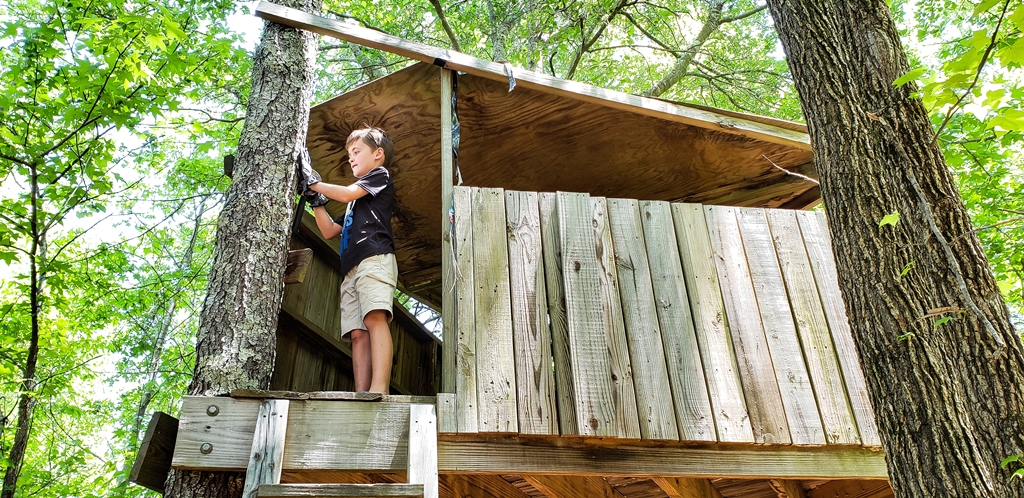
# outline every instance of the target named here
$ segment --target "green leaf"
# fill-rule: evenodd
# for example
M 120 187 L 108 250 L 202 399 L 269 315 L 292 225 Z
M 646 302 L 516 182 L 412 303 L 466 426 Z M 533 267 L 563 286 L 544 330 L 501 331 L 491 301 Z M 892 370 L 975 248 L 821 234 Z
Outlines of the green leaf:
M 893 83 L 894 86 L 899 87 L 911 81 L 917 80 L 925 71 L 925 67 L 919 67 L 909 71 L 900 77 L 896 79 Z
M 1000 468 L 1006 469 L 1010 463 L 1019 461 L 1022 456 L 1021 454 L 1014 454 L 1016 455 L 1011 455 L 1005 458 L 1000 464 Z
M 900 219 L 900 215 L 897 209 L 893 211 L 893 212 L 889 214 L 884 216 L 879 222 L 879 227 L 890 225 L 894 226 L 898 223 Z
M 912 260 L 907 263 L 906 264 L 900 273 L 899 277 L 902 277 L 909 273 L 914 266 L 916 261 Z
M 953 316 L 945 316 L 938 318 L 933 324 L 933 328 L 937 328 L 953 319 Z
M 996 5 L 1000 4 L 1004 0 L 984 0 L 976 6 L 973 13 L 976 16 L 990 9 Z

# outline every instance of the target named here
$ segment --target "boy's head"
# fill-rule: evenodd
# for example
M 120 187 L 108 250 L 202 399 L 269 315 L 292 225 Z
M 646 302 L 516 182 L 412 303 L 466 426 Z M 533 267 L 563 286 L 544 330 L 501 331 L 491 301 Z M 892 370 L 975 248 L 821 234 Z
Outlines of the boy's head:
M 349 161 L 356 176 L 361 176 L 378 166 L 390 167 L 394 154 L 393 144 L 381 128 L 366 127 L 352 131 L 346 141 L 346 148 L 349 153 Z

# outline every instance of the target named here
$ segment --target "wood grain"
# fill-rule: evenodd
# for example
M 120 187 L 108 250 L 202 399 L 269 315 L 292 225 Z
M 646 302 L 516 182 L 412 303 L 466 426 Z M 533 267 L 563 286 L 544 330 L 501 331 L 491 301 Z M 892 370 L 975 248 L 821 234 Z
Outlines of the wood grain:
M 831 444 L 861 444 L 854 416 L 846 395 L 846 391 L 821 301 L 802 237 L 795 236 L 801 231 L 794 211 L 770 210 L 767 213 L 775 246 L 808 369 L 813 386 L 827 442 Z
M 455 381 L 456 375 L 456 326 L 457 314 L 454 287 L 455 281 L 454 262 L 455 256 L 452 250 L 452 240 L 454 233 L 453 188 L 454 190 L 452 145 L 453 141 L 451 102 L 453 73 L 449 70 L 440 67 L 440 86 L 441 170 L 441 231 L 442 331 L 450 333 L 444 338 L 452 338 L 443 344 L 442 364 L 442 392 L 454 393 L 456 389 Z
M 519 433 L 557 435 L 558 429 L 555 401 L 554 375 L 552 369 L 551 335 L 548 319 L 538 194 L 531 192 L 519 192 L 507 191 L 506 196 L 506 211 L 508 222 L 508 249 L 515 359 L 516 385 L 519 420 Z
M 178 428 L 178 419 L 162 412 L 156 411 L 152 415 L 141 443 L 129 476 L 129 481 L 153 490 L 163 494 L 165 483 L 171 465 Z
M 855 416 L 862 441 L 865 446 L 881 447 L 878 431 L 856 347 L 854 343 L 839 285 L 828 228 L 824 215 L 820 213 L 800 212 L 797 216 L 804 242 L 822 301 L 846 387 L 849 400 Z
M 651 272 L 655 301 L 672 392 L 673 404 L 680 432 L 680 439 L 686 441 L 713 441 L 717 440 L 708 392 L 694 326 L 669 204 L 661 201 L 640 201 L 640 212 Z
M 792 443 L 799 445 L 822 445 L 826 443 L 821 421 L 797 332 L 766 216 L 765 210 L 757 208 L 745 208 L 736 210 L 736 215 L 756 300 L 774 371 L 788 422 Z
M 605 316 L 602 309 L 600 267 L 595 248 L 589 196 L 585 194 L 558 192 L 558 210 L 568 332 L 568 346 L 574 386 L 577 429 L 581 435 L 623 437 L 621 421 L 616 418 L 615 390 L 606 338 L 610 333 L 607 329 L 613 325 L 604 321 Z
M 552 498 L 622 498 L 624 497 L 602 478 L 598 477 L 555 476 L 549 475 L 528 475 L 523 478 L 547 497 Z
M 259 487 L 258 496 L 262 498 L 296 498 L 300 497 L 311 498 L 357 498 L 378 496 L 383 497 L 395 497 L 416 498 L 424 496 L 423 485 L 388 483 L 379 483 L 375 484 L 265 484 Z
M 285 437 L 287 432 L 290 400 L 268 399 L 260 402 L 255 430 L 253 437 L 248 466 L 246 470 L 244 487 L 242 494 L 243 498 L 256 498 L 259 494 L 259 486 L 263 484 L 278 484 L 281 480 L 283 456 L 285 448 Z
M 754 440 L 735 357 L 709 234 L 703 207 L 697 204 L 672 204 L 672 211 L 677 241 L 697 339 L 703 366 L 719 442 L 753 442 Z
M 548 303 L 549 322 L 551 327 L 553 367 L 554 371 L 559 430 L 562 435 L 574 435 L 580 433 L 576 423 L 576 398 L 572 363 L 569 347 L 569 338 L 560 233 L 560 228 L 557 198 L 555 193 L 540 193 L 540 213 L 546 292 Z
M 289 412 L 289 423 L 285 443 L 285 451 L 282 466 L 285 471 L 311 470 L 390 471 L 407 469 L 409 436 L 410 404 L 404 403 L 321 401 L 292 401 Z
M 499 476 L 493 475 L 468 475 L 446 474 L 440 476 L 443 497 L 450 498 L 528 498 L 525 494 Z
M 455 239 L 454 250 L 456 255 L 455 276 L 456 309 L 462 319 L 456 319 L 456 373 L 455 385 L 458 432 L 474 433 L 478 431 L 478 415 L 476 358 L 475 289 L 474 281 L 472 207 L 472 191 L 466 187 L 454 187 L 455 221 L 454 225 Z
M 515 378 L 515 370 L 506 230 L 505 197 L 503 189 L 472 189 L 473 265 L 473 281 L 475 292 L 478 430 L 482 432 L 518 432 L 518 421 Z
M 761 320 L 757 312 L 757 303 L 734 209 L 726 207 L 705 207 L 705 217 L 707 221 L 725 309 L 738 365 L 745 398 L 755 442 L 765 444 L 789 444 L 791 439 L 784 409 Z
M 247 468 L 260 404 L 260 400 L 237 400 L 229 398 L 217 398 L 198 396 L 183 396 L 178 430 L 171 467 L 178 469 L 230 470 L 241 471 Z M 204 453 L 200 450 L 204 444 L 209 444 L 211 451 Z
M 604 338 L 608 353 L 612 387 L 612 399 L 615 410 L 615 419 L 620 426 L 616 431 L 622 438 L 633 439 L 640 439 L 641 435 L 639 424 L 634 382 L 622 312 L 614 250 L 608 217 L 606 199 L 601 197 L 590 197 L 591 214 L 595 248 L 599 272 L 599 276 L 602 322 L 606 324 Z
M 422 498 L 438 498 L 437 441 L 438 427 L 435 406 L 431 404 L 410 404 L 407 476 L 409 483 L 422 485 Z
M 439 441 L 439 471 L 443 473 L 469 473 L 538 474 L 609 476 L 725 477 L 752 479 L 780 478 L 785 479 L 886 479 L 885 454 L 865 448 L 850 446 L 759 446 L 747 444 L 721 444 L 657 446 L 575 443 L 564 438 L 548 442 L 534 438 L 517 440 L 471 439 L 456 435 L 457 440 L 442 437 Z
M 641 436 L 645 439 L 679 440 L 674 408 L 666 396 L 671 390 L 655 303 L 650 269 L 637 201 L 628 199 L 608 199 L 607 202 L 624 320 L 635 389 Z
M 722 495 L 708 479 L 671 477 L 654 477 L 652 479 L 665 494 L 670 498 L 723 498 Z

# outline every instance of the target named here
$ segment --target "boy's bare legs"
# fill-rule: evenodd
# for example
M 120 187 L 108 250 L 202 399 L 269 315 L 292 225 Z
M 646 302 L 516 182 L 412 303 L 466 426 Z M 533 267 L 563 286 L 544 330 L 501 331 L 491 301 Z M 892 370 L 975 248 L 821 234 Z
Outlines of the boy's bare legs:
M 371 347 L 370 336 L 367 330 L 361 329 L 355 329 L 351 331 L 350 336 L 352 343 L 352 357 L 354 382 L 356 391 L 369 391 L 371 384 Z
M 371 369 L 371 379 L 369 391 L 385 394 L 389 394 L 390 378 L 392 363 L 392 339 L 387 320 L 387 312 L 383 310 L 372 310 L 363 319 L 368 331 L 370 345 Z M 355 352 L 353 347 L 353 356 Z

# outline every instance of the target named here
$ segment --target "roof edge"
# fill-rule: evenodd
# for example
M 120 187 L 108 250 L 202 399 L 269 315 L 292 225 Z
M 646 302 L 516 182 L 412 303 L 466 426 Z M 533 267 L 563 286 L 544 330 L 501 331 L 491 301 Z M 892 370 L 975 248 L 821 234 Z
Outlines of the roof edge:
M 266 20 L 336 38 L 447 68 L 502 82 L 509 81 L 508 67 L 519 85 L 540 91 L 702 128 L 807 150 L 811 150 L 809 134 L 729 114 L 716 112 L 706 109 L 673 104 L 657 99 L 642 97 L 560 78 L 481 59 L 462 53 L 407 40 L 374 30 L 351 25 L 262 0 L 255 10 L 255 15 Z

